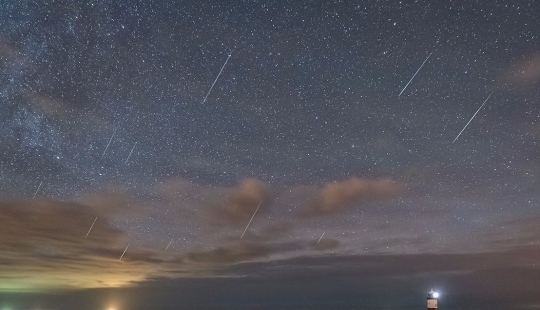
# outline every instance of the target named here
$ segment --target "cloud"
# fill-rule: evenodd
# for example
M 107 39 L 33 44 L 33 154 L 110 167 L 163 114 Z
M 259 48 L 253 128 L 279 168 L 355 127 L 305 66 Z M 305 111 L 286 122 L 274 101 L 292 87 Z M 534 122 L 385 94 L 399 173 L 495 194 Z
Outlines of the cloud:
M 540 52 L 536 52 L 529 55 L 526 58 L 516 61 L 505 70 L 499 82 L 512 88 L 520 91 L 531 88 L 540 81 Z
M 380 200 L 396 197 L 400 191 L 400 187 L 393 181 L 385 179 L 377 180 L 371 180 L 355 178 L 339 182 L 326 183 L 319 192 L 317 200 L 306 213 L 310 215 L 319 215 L 334 214 L 346 211 L 352 205 L 361 201 Z
M 311 242 L 311 248 L 318 251 L 325 251 L 335 249 L 339 247 L 340 243 L 339 241 L 334 239 L 327 238 L 325 239 L 321 239 L 320 242 L 314 242 L 316 241 Z
M 190 269 L 197 269 L 210 270 L 218 268 L 222 268 L 225 273 L 227 269 L 236 264 L 269 258 L 273 255 L 290 253 L 298 251 L 306 250 L 313 246 L 311 242 L 297 241 L 291 242 L 261 242 L 257 243 L 251 242 L 237 242 L 222 246 L 212 250 L 187 253 L 183 254 L 181 260 L 186 266 L 190 265 Z
M 0 290 L 50 289 L 71 287 L 80 288 L 124 285 L 133 281 L 144 279 L 145 271 L 153 261 L 151 253 L 139 251 L 138 255 L 132 256 L 129 261 L 118 261 L 125 244 L 124 233 L 110 224 L 105 216 L 86 206 L 81 204 L 51 200 L 37 200 L 33 201 L 5 201 L 0 203 L 0 236 L 0 265 L 14 267 L 2 269 Z M 85 238 L 87 232 L 96 217 L 98 217 L 89 236 Z
M 423 304 L 427 293 L 432 287 L 441 291 L 441 302 L 449 309 L 477 309 L 486 307 L 497 310 L 519 308 L 523 306 L 540 304 L 536 285 L 540 279 L 540 271 L 529 262 L 520 261 L 520 257 L 538 257 L 540 250 L 534 246 L 499 252 L 463 254 L 372 255 L 352 256 L 324 255 L 313 257 L 304 256 L 278 261 L 264 261 L 235 264 L 214 277 L 173 279 L 169 278 L 153 278 L 134 287 L 72 292 L 44 299 L 43 307 L 54 309 L 88 309 L 104 307 L 96 302 L 106 300 L 110 296 L 121 296 L 122 307 L 132 309 L 174 309 L 175 305 L 181 304 L 188 309 L 252 309 L 258 307 L 262 309 L 317 309 L 321 307 L 336 309 L 364 308 L 369 309 L 382 309 L 391 308 L 414 309 Z M 24 300 L 33 300 L 33 295 L 26 295 Z M 18 301 L 22 309 L 24 302 Z M 0 299 L 7 299 L 1 293 Z
M 123 213 L 131 213 L 135 211 L 139 214 L 141 212 L 140 208 L 133 207 L 140 203 L 142 199 L 135 199 L 134 195 L 128 189 L 121 187 L 110 187 L 96 192 L 88 193 L 81 198 L 81 202 L 88 206 L 90 206 L 98 212 L 109 215 Z
M 184 258 L 186 263 L 210 266 L 236 263 L 246 261 L 268 256 L 271 252 L 271 248 L 269 246 L 260 244 L 234 244 L 232 245 L 219 247 L 219 248 L 204 252 L 194 252 L 185 254 Z
M 269 200 L 273 193 L 265 183 L 255 180 L 247 180 L 234 187 L 212 187 L 177 181 L 165 185 L 157 186 L 136 203 L 126 198 L 132 196 L 127 190 L 113 189 L 81 198 L 79 203 L 51 200 L 16 200 L 0 202 L 0 264 L 5 270 L 0 275 L 0 291 L 55 288 L 62 289 L 128 286 L 158 277 L 199 277 L 234 276 L 238 266 L 255 262 L 272 262 L 286 268 L 287 264 L 281 261 L 293 257 L 331 255 L 330 252 L 343 253 L 338 251 L 342 245 L 351 246 L 350 240 L 324 238 L 317 244 L 318 236 L 305 239 L 288 239 L 292 235 L 300 235 L 294 229 L 297 221 L 286 222 L 278 219 L 271 224 L 261 225 L 248 234 L 240 241 L 235 234 L 214 235 L 195 246 L 196 240 L 183 244 L 181 250 L 174 249 L 174 244 L 166 253 L 163 247 L 145 242 L 143 233 L 132 236 L 118 226 L 115 219 L 142 216 L 154 216 L 153 212 L 163 212 L 161 203 L 168 204 L 175 201 L 177 197 L 191 197 L 193 205 L 201 205 L 204 200 L 197 195 L 204 193 L 208 196 L 205 201 L 223 202 L 225 206 L 237 204 L 243 206 L 265 195 Z M 401 275 L 401 269 L 391 264 L 404 266 L 413 274 L 460 272 L 485 268 L 533 266 L 537 259 L 537 250 L 526 248 L 518 249 L 509 247 L 507 252 L 449 255 L 390 255 L 386 248 L 399 245 L 419 243 L 414 249 L 423 248 L 431 242 L 413 234 L 406 239 L 401 231 L 399 236 L 370 245 L 372 255 L 354 258 L 366 264 L 354 266 L 367 273 L 383 268 L 389 274 Z M 379 181 L 366 181 L 370 186 L 354 186 L 359 181 L 353 180 L 338 182 L 320 188 L 318 193 L 324 193 L 331 198 L 340 193 L 349 199 L 331 199 L 325 200 L 337 205 L 367 200 L 387 198 L 395 190 L 394 185 L 379 186 Z M 512 229 L 526 225 L 534 227 L 534 220 L 506 224 Z M 329 261 L 330 267 L 339 269 L 347 260 Z M 84 238 L 95 217 L 99 217 L 88 238 Z M 118 259 L 128 243 L 132 243 L 122 260 Z M 369 193 L 358 188 L 378 189 Z M 525 240 L 532 240 L 533 234 L 524 236 Z M 478 259 L 487 259 L 482 264 L 478 264 Z M 486 243 L 495 237 L 486 236 Z M 208 208 L 201 208 L 201 212 L 208 212 Z M 181 219 L 168 219 L 173 223 Z M 284 195 L 282 190 L 276 199 Z M 197 226 L 205 223 L 190 223 Z M 378 252 L 388 255 L 373 255 Z M 298 198 L 295 193 L 293 200 Z
M 259 210 L 256 212 L 263 213 L 267 210 L 271 203 L 270 185 L 256 179 L 246 179 L 239 184 L 239 186 L 230 193 L 224 206 L 220 207 L 214 212 L 212 213 L 212 217 L 215 222 L 241 226 L 247 224 L 259 205 L 260 204 Z
M 231 233 L 231 225 L 235 232 L 248 223 L 260 203 L 257 218 L 269 210 L 274 198 L 274 194 L 270 185 L 257 179 L 244 179 L 235 186 L 216 186 L 197 184 L 181 178 L 172 178 L 159 183 L 151 195 L 168 209 L 174 210 L 175 214 L 166 220 L 184 221 L 188 217 L 192 220 L 187 224 L 210 235 Z M 278 235 L 272 231 L 272 235 Z M 250 235 L 248 231 L 246 238 Z M 272 229 L 266 227 L 262 229 Z M 240 237 L 235 235 L 235 239 Z
M 247 179 L 232 187 L 219 187 L 193 183 L 183 179 L 176 178 L 160 182 L 143 192 L 135 192 L 122 186 L 110 186 L 102 190 L 78 196 L 76 202 L 48 199 L 0 201 L 0 265 L 17 267 L 0 274 L 0 290 L 58 289 L 128 286 L 155 277 L 205 276 L 225 271 L 234 265 L 249 262 L 282 259 L 299 255 L 317 255 L 339 248 L 341 241 L 325 238 L 318 244 L 311 236 L 303 240 L 302 221 L 294 221 L 294 209 L 288 205 L 303 206 L 317 204 L 324 206 L 323 211 L 314 210 L 323 214 L 342 211 L 350 204 L 363 200 L 384 198 L 391 195 L 396 188 L 391 181 L 369 181 L 358 179 L 332 183 L 318 189 L 311 186 L 296 186 L 274 189 L 268 184 L 256 179 Z M 239 241 L 240 234 L 261 200 L 260 212 L 243 239 Z M 87 239 L 85 235 L 96 217 L 98 218 Z M 168 250 L 164 250 L 170 240 L 171 232 L 175 241 Z M 120 262 L 119 258 L 129 242 L 131 245 Z M 186 239 L 185 231 L 198 233 Z M 285 208 L 289 213 L 278 212 L 277 208 Z M 155 221 L 160 225 L 149 225 L 147 221 Z M 267 211 L 270 216 L 262 216 Z M 276 210 L 269 210 L 272 205 Z

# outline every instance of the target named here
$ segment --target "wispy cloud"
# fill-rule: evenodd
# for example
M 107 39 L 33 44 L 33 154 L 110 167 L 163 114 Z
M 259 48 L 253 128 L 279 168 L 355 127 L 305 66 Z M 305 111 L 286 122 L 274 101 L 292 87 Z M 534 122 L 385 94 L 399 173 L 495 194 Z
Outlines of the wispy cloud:
M 400 191 L 400 186 L 394 181 L 382 179 L 380 180 L 372 180 L 356 178 L 352 178 L 344 181 L 334 182 L 325 184 L 318 192 L 318 198 L 306 213 L 309 215 L 326 215 L 340 213 L 345 211 L 351 206 L 357 203 L 363 202 L 367 202 L 375 200 L 382 200 L 396 197 Z
M 93 209 L 81 204 L 51 200 L 35 200 L 31 201 L 18 201 L 2 202 L 0 206 L 0 217 L 2 224 L 0 228 L 0 264 L 6 267 L 0 276 L 1 280 L 0 290 L 50 289 L 72 287 L 89 287 L 116 286 L 139 280 L 144 277 L 137 270 L 148 268 L 148 259 L 152 256 L 147 252 L 139 253 L 139 260 L 135 259 L 128 263 L 120 264 L 114 262 L 121 253 L 121 245 L 125 236 L 123 232 L 113 226 L 100 214 Z M 86 231 L 97 215 L 101 221 L 96 221 L 91 236 L 85 238 Z
M 259 215 L 267 210 L 271 203 L 270 185 L 255 179 L 248 179 L 241 182 L 238 187 L 233 190 L 228 196 L 224 205 L 218 207 L 212 215 L 214 221 L 221 223 L 244 226 L 246 225 L 254 213 L 260 203 Z

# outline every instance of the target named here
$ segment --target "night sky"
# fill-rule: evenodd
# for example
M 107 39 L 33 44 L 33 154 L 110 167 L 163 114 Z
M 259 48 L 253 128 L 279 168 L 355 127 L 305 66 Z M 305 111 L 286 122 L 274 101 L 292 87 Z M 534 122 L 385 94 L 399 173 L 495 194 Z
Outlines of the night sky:
M 431 287 L 441 292 L 440 309 L 540 309 L 540 299 L 540 2 L 532 0 L 420 1 L 195 1 L 4 1 L 0 2 L 0 310 L 264 309 L 268 310 L 423 309 Z

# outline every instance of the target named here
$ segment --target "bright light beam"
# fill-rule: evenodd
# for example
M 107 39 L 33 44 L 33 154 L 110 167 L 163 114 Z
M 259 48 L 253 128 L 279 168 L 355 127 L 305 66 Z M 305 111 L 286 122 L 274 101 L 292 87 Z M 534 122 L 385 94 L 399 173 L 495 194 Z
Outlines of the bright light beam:
M 412 81 L 414 78 L 418 73 L 430 57 L 433 53 L 433 52 L 428 55 L 428 56 L 424 61 L 421 66 L 420 66 L 416 72 L 405 86 L 399 94 L 398 97 L 402 96 L 401 95 Z
M 253 219 L 259 208 L 262 203 L 262 199 L 255 211 L 247 225 L 243 233 L 242 234 L 240 239 L 242 239 L 250 224 Z
M 87 233 L 85 237 L 86 238 L 87 238 L 90 232 L 98 218 L 99 217 L 96 217 Z
M 213 83 L 210 88 L 203 100 L 201 104 L 204 104 L 206 100 L 217 81 L 232 54 L 233 53 L 230 53 L 227 58 L 221 69 Z
M 485 100 L 478 110 L 474 114 L 469 121 L 457 136 L 453 141 L 453 143 L 457 140 L 462 133 L 467 127 L 477 114 L 482 108 L 491 96 L 493 93 L 492 91 L 487 98 Z

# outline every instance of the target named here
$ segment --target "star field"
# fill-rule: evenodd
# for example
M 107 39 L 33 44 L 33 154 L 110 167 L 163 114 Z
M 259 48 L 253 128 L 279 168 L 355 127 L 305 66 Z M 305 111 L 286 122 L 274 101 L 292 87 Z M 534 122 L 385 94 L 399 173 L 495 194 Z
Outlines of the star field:
M 300 279 L 296 288 L 299 298 L 286 305 L 252 301 L 249 297 L 215 297 L 228 306 L 182 302 L 199 309 L 279 309 L 293 305 L 299 309 L 348 309 L 362 303 L 351 295 L 371 294 L 368 288 L 328 296 L 329 303 L 314 307 L 300 288 L 311 277 L 300 267 L 304 263 L 322 273 L 333 269 L 353 284 L 352 274 L 371 279 L 382 288 L 395 288 L 361 268 L 379 256 L 382 264 L 398 264 L 403 258 L 404 268 L 383 276 L 420 275 L 413 262 L 442 261 L 430 271 L 434 277 L 412 281 L 423 290 L 442 284 L 437 276 L 448 277 L 447 290 L 468 297 L 451 273 L 486 272 L 484 279 L 505 279 L 508 265 L 530 276 L 522 283 L 538 281 L 537 259 L 540 231 L 535 223 L 539 215 L 540 61 L 540 6 L 533 1 L 231 1 L 6 1 L 0 5 L 0 217 L 4 241 L 0 241 L 0 267 L 16 266 L 0 278 L 0 292 L 90 291 L 113 288 L 121 290 L 148 285 L 157 290 L 163 282 L 179 288 L 207 279 L 209 288 L 226 278 L 240 286 L 246 284 L 236 277 L 260 277 L 279 287 L 280 270 L 293 270 Z M 56 308 L 55 298 L 33 296 L 25 307 Z M 536 307 L 540 301 L 528 295 L 518 307 Z M 526 291 L 516 289 L 501 306 L 508 310 L 510 302 Z M 70 304 L 77 309 L 101 309 L 92 296 L 92 305 Z M 383 307 L 382 297 L 372 298 L 364 307 Z M 173 299 L 159 309 L 174 309 L 183 299 Z M 479 284 L 485 297 L 495 290 Z M 488 268 L 472 262 L 484 258 Z M 253 215 L 244 238 L 239 238 Z M 470 309 L 481 302 L 472 298 Z M 450 308 L 470 307 L 449 303 Z

